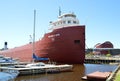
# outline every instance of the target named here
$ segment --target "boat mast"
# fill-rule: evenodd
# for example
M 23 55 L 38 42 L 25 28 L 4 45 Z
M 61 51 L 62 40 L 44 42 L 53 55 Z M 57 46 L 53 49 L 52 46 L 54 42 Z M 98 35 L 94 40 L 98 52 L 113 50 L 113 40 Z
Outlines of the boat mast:
M 32 51 L 34 55 L 35 53 L 35 30 L 36 18 L 36 10 L 34 10 L 34 17 L 33 30 L 33 50 Z
M 61 8 L 59 6 L 59 16 L 61 16 Z

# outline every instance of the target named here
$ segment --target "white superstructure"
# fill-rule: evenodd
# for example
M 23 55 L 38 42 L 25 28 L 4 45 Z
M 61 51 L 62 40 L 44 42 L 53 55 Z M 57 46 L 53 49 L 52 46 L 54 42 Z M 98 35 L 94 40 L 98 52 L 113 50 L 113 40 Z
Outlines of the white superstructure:
M 62 28 L 64 27 L 77 26 L 79 25 L 79 20 L 77 19 L 75 14 L 73 13 L 66 13 L 68 14 L 64 14 L 58 17 L 58 20 L 54 22 L 50 22 L 51 28 L 50 29 L 52 30 Z

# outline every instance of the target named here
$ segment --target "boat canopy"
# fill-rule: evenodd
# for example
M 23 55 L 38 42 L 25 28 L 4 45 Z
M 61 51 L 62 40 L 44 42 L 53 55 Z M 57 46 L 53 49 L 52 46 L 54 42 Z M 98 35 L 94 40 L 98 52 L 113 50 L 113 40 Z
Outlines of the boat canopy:
M 33 54 L 32 58 L 37 61 L 48 61 L 50 59 L 48 58 L 44 58 L 36 56 L 33 52 Z

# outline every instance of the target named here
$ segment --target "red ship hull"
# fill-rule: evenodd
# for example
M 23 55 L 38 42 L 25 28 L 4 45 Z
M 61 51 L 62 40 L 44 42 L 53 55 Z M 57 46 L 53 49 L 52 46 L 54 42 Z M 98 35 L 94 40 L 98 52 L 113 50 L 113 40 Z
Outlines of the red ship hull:
M 52 32 L 45 34 L 43 38 L 40 40 L 36 42 L 35 43 L 35 54 L 40 57 L 46 57 L 50 58 L 51 61 L 62 63 L 80 63 L 80 64 L 84 63 L 85 55 L 85 26 L 83 25 L 84 26 L 79 26 L 67 27 L 53 30 Z M 32 43 L 30 44 L 29 44 L 22 46 L 7 50 L 1 51 L 0 54 L 5 54 L 3 55 L 7 56 L 20 59 L 20 61 L 32 61 L 32 51 L 33 47 Z

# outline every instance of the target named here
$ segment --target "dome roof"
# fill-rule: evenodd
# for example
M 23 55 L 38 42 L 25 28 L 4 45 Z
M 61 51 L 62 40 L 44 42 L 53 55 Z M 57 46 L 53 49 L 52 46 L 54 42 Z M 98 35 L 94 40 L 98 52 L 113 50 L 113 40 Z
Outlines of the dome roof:
M 112 43 L 109 41 L 105 41 L 105 42 L 101 44 L 99 43 L 95 45 L 95 48 L 113 48 L 114 47 Z

